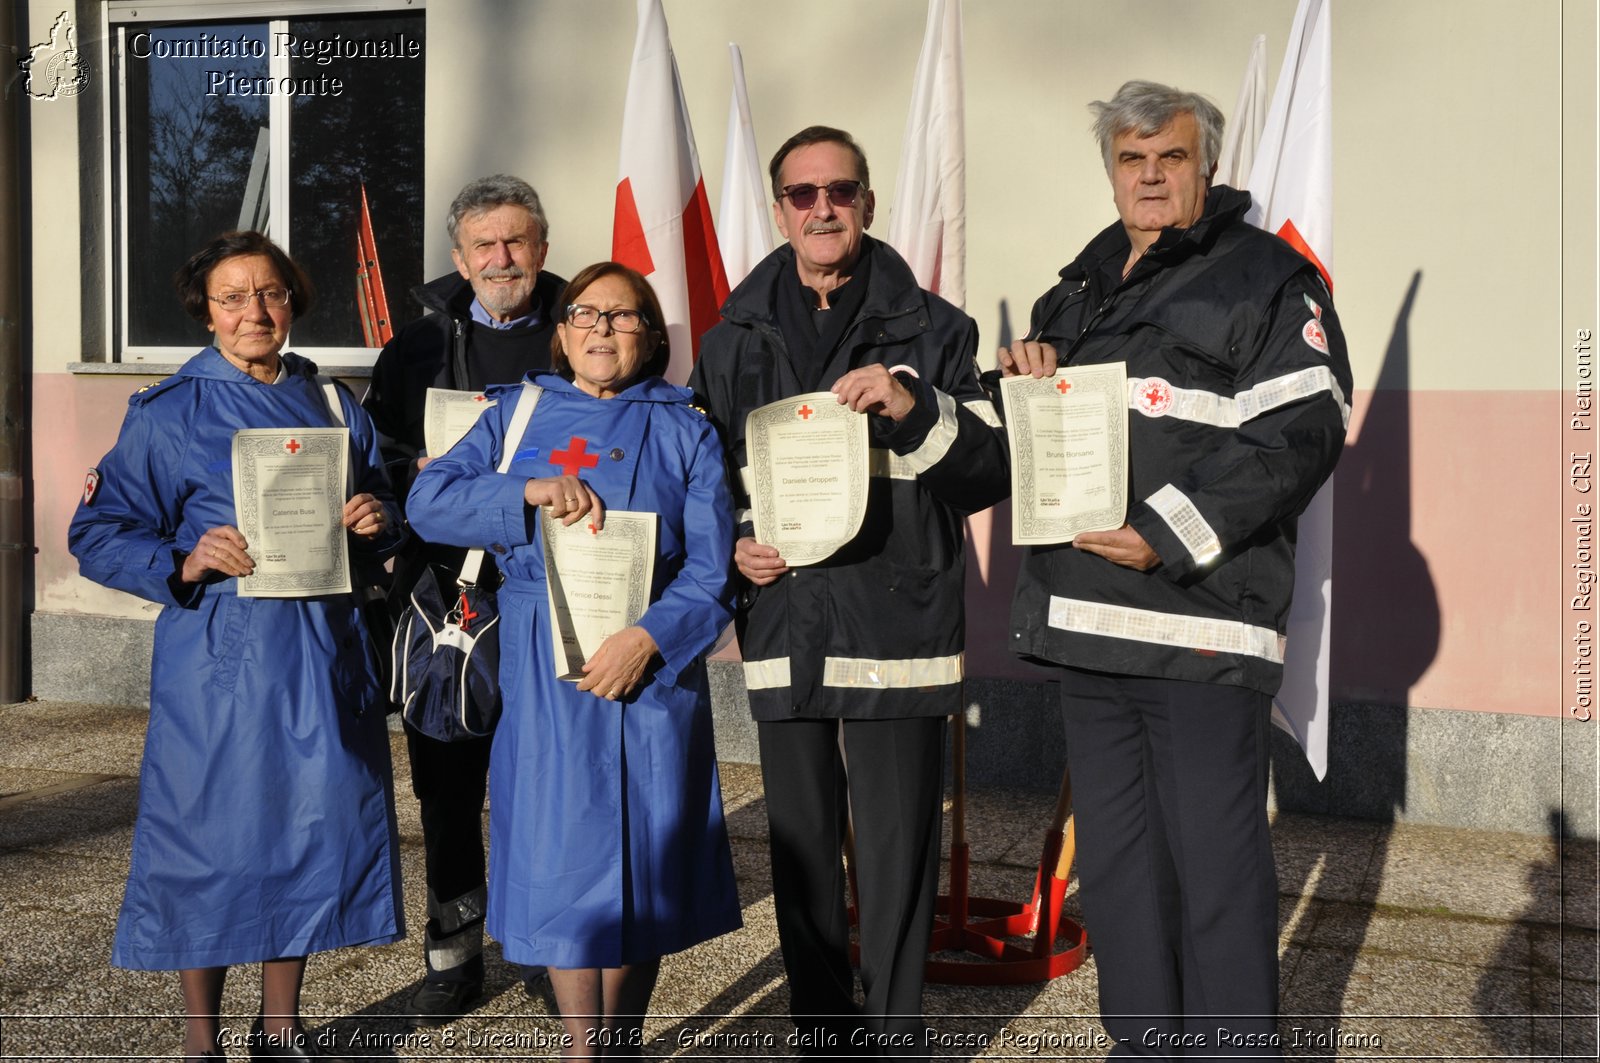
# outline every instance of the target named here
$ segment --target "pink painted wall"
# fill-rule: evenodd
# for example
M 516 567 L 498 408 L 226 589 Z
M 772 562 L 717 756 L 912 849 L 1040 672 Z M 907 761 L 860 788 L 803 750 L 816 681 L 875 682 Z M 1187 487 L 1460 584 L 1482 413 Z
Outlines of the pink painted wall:
M 106 613 L 106 599 L 77 575 L 77 563 L 66 550 L 67 529 L 83 490 L 85 475 L 114 444 L 131 394 L 160 377 L 36 373 L 32 378 L 34 501 L 36 600 L 39 609 Z M 134 616 L 139 612 L 130 597 L 122 611 Z

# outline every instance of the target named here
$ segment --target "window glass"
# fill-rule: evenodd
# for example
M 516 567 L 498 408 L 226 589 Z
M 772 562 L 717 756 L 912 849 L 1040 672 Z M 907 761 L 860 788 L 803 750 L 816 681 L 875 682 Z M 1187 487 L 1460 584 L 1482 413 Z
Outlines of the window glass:
M 415 13 L 154 25 L 141 23 L 124 26 L 122 99 L 114 114 L 121 123 L 113 202 L 120 213 L 116 261 L 119 348 L 173 348 L 144 358 L 180 360 L 206 341 L 205 331 L 184 313 L 171 286 L 172 273 L 201 245 L 229 228 L 264 228 L 288 248 L 317 286 L 320 305 L 293 326 L 293 349 L 364 348 L 357 264 L 357 234 L 363 181 L 388 304 L 404 315 L 408 288 L 422 279 L 424 15 Z M 286 159 L 271 155 L 286 142 Z
M 423 238 L 419 210 L 423 189 L 423 59 L 343 57 L 351 45 L 404 47 L 403 40 L 420 41 L 421 19 L 412 15 L 289 21 L 289 31 L 302 46 L 290 58 L 290 78 L 340 80 L 341 92 L 298 95 L 293 99 L 290 150 L 290 245 L 296 259 L 313 274 L 321 302 L 312 314 L 294 325 L 295 346 L 364 346 L 358 295 L 356 246 L 361 182 L 365 184 L 372 227 L 391 311 L 409 318 L 407 289 L 421 280 Z
M 130 35 L 126 56 L 126 187 L 123 195 L 129 250 L 127 257 L 128 339 L 136 345 L 195 345 L 203 333 L 181 308 L 172 287 L 172 275 L 189 256 L 214 235 L 238 226 L 259 132 L 269 124 L 266 97 L 207 94 L 207 71 L 221 65 L 217 60 L 183 54 L 203 31 L 259 49 L 260 57 L 229 58 L 225 63 L 246 78 L 268 76 L 268 28 L 265 23 L 223 25 L 141 28 Z

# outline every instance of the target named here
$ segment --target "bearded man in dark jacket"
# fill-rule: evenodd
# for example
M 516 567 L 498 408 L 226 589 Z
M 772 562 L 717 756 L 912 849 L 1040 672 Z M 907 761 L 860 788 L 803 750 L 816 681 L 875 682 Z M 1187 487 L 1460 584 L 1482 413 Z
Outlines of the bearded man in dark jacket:
M 769 822 L 775 908 L 794 1017 L 813 1053 L 928 1055 L 920 997 L 937 883 L 944 717 L 962 711 L 964 514 L 991 506 L 1010 490 L 1003 430 L 973 365 L 977 327 L 964 313 L 921 288 L 896 252 L 864 234 L 875 208 L 864 154 L 847 132 L 818 125 L 799 132 L 778 150 L 770 166 L 777 224 L 789 242 L 764 259 L 727 299 L 720 322 L 705 334 L 691 384 L 724 438 L 735 494 L 745 506 L 746 416 L 755 408 L 800 395 L 831 391 L 825 400 L 867 415 L 872 473 L 860 530 L 834 554 L 814 564 L 790 567 L 775 547 L 758 542 L 743 515 L 734 561 L 745 582 L 736 618 L 751 709 L 757 724 Z M 841 852 L 848 814 L 854 824 L 864 1007 L 855 1005 Z
M 1265 807 L 1269 714 L 1282 677 L 1284 635 L 1294 578 L 1295 521 L 1337 463 L 1348 421 L 1351 376 L 1342 332 L 1319 268 L 1280 239 L 1244 222 L 1249 195 L 1211 182 L 1222 133 L 1222 115 L 1203 97 L 1147 82 L 1129 82 L 1109 101 L 1091 105 L 1120 219 L 1092 241 L 1034 308 L 1030 334 L 999 354 L 1002 373 L 1046 376 L 1058 367 L 1125 362 L 1128 379 L 1128 516 L 1120 528 L 1029 551 L 1019 577 L 1012 617 L 1012 646 L 1025 658 L 1058 667 L 1075 807 L 1082 903 L 1098 969 L 1103 1022 L 1118 1043 L 1113 1057 L 1277 1056 L 1277 886 Z
M 380 432 L 391 482 L 402 505 L 416 472 L 428 462 L 423 432 L 428 389 L 481 392 L 490 385 L 516 383 L 530 370 L 549 368 L 551 337 L 564 309 L 554 305 L 566 281 L 542 270 L 548 249 L 548 223 L 536 190 L 516 177 L 499 174 L 469 182 L 453 201 L 447 222 L 456 272 L 412 289 L 412 295 L 431 313 L 403 327 L 381 351 L 363 404 Z M 406 724 L 413 789 L 420 803 L 426 863 L 428 918 L 424 945 L 427 974 L 410 1007 L 413 1026 L 439 1025 L 464 1015 L 482 993 L 486 873 L 481 824 L 492 736 L 443 743 Z M 429 563 L 458 575 L 466 551 L 413 539 L 397 561 L 390 600 L 397 612 Z M 486 558 L 478 582 L 492 587 L 497 579 L 492 561 Z M 541 972 L 526 972 L 530 985 Z

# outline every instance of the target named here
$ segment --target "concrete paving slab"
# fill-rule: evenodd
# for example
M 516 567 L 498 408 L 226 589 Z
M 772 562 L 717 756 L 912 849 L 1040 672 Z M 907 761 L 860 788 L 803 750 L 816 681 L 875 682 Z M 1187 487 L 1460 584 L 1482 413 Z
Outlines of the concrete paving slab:
M 1597 962 L 1600 958 L 1600 940 L 1595 931 L 1583 927 L 1539 925 L 1530 928 L 1530 966 L 1537 975 L 1587 982 L 1597 982 Z
M 1278 872 L 1280 892 L 1330 901 L 1360 901 L 1374 856 L 1392 829 L 1393 825 L 1280 812 L 1273 817 L 1273 849 Z
M 1472 832 L 1472 844 L 1465 845 L 1458 829 L 1413 825 L 1391 833 L 1381 865 L 1376 862 L 1369 869 L 1360 900 L 1378 904 L 1433 912 L 1442 915 L 1465 915 L 1504 919 L 1526 918 L 1540 922 L 1559 922 L 1561 902 L 1561 878 L 1554 866 L 1551 845 L 1544 837 L 1493 832 Z
M 1526 971 L 1530 968 L 1530 929 L 1523 924 L 1479 918 L 1442 916 L 1429 911 L 1371 907 L 1345 903 L 1320 904 L 1317 920 L 1306 940 L 1312 946 L 1354 953 L 1369 950 L 1391 955 L 1501 969 Z
M 1534 985 L 1533 1051 L 1541 1053 L 1558 1053 L 1562 1059 L 1592 1060 L 1597 1058 L 1600 1036 L 1597 1032 L 1597 989 L 1592 982 L 1535 978 Z
M 1356 1028 L 1348 1021 L 1359 1016 L 1367 1020 L 1363 1025 L 1381 1044 L 1349 1047 L 1377 1048 L 1392 1058 L 1418 1058 L 1431 1055 L 1480 1055 L 1501 1057 L 1531 1052 L 1531 987 L 1527 972 L 1499 970 L 1399 956 L 1380 952 L 1317 948 L 1306 951 L 1282 1000 L 1282 1011 L 1290 1026 L 1347 1032 Z M 1374 1058 L 1353 1053 L 1347 1058 Z

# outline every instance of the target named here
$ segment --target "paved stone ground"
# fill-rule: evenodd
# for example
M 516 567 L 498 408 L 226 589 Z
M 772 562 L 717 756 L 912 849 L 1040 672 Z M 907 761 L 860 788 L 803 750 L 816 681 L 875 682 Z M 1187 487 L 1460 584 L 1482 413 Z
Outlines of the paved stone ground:
M 1291 1059 L 1596 1059 L 1597 853 L 1594 843 L 1284 814 L 1273 824 L 1280 883 L 1282 1036 Z M 174 974 L 112 970 L 107 960 L 128 857 L 145 720 L 143 711 L 55 702 L 0 706 L 0 1059 L 169 1059 L 179 1044 L 181 1003 Z M 417 938 L 424 919 L 420 830 L 398 734 L 394 746 L 407 910 L 413 938 L 388 947 L 319 954 L 310 963 L 303 1001 L 309 1028 L 349 1057 L 380 1060 L 548 1058 L 560 1029 L 549 998 L 529 998 L 492 945 L 487 1000 L 477 1013 L 445 1030 L 410 1033 L 399 1018 L 420 974 Z M 786 994 L 775 940 L 760 772 L 748 765 L 725 764 L 722 778 L 745 921 L 744 929 L 666 960 L 646 1031 L 648 1055 L 707 1059 L 786 1055 Z M 1107 1048 L 1096 1014 L 1096 976 L 1092 957 L 1080 969 L 1048 983 L 1005 987 L 928 986 L 925 1004 L 940 1059 L 1101 1059 Z M 1043 794 L 983 789 L 968 796 L 973 896 L 1021 900 L 1029 895 L 1053 799 Z M 224 1003 L 241 1035 L 258 1009 L 258 976 L 242 967 L 230 980 Z

